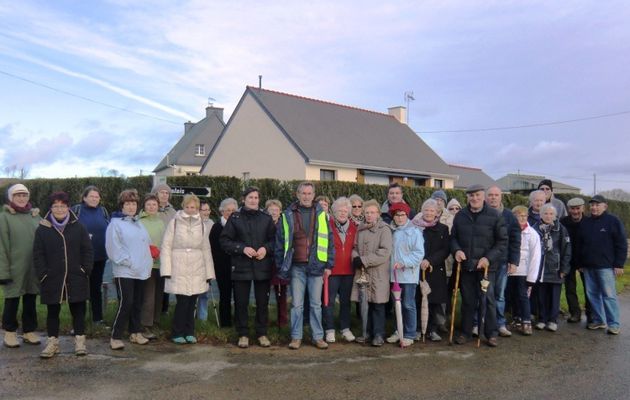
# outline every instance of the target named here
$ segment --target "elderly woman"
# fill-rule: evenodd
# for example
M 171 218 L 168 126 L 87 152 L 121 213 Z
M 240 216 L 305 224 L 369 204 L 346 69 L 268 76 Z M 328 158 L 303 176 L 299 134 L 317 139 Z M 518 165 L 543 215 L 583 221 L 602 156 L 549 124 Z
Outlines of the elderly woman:
M 329 343 L 334 343 L 336 339 L 334 319 L 335 300 L 339 295 L 339 323 L 342 336 L 348 342 L 353 342 L 355 338 L 350 329 L 351 321 L 351 303 L 350 298 L 353 284 L 354 270 L 352 263 L 352 251 L 357 230 L 356 226 L 349 218 L 351 207 L 350 201 L 345 197 L 339 197 L 332 205 L 332 216 L 330 220 L 330 228 L 333 233 L 335 252 L 333 268 L 324 270 L 324 279 L 328 279 L 328 305 L 323 307 L 323 326 L 325 330 L 325 340 Z
M 145 281 L 150 277 L 153 261 L 150 251 L 151 238 L 144 226 L 136 216 L 140 197 L 135 189 L 129 189 L 120 193 L 118 203 L 121 210 L 112 214 L 112 218 L 106 232 L 106 249 L 108 257 L 112 264 L 112 270 L 120 304 L 113 324 L 110 342 L 111 349 L 116 350 L 124 349 L 122 338 L 124 332 L 127 327 L 130 335 L 130 342 L 142 345 L 149 341 L 142 334 L 141 316 Z
M 542 259 L 537 298 L 538 302 L 538 321 L 535 329 L 546 329 L 552 332 L 558 331 L 557 319 L 559 313 L 561 289 L 564 277 L 570 270 L 571 246 L 567 229 L 556 219 L 557 211 L 553 204 L 547 203 L 542 206 L 540 210 L 541 220 L 537 227 L 538 232 L 541 237 L 542 249 Z
M 18 322 L 17 317 L 19 302 L 22 297 L 22 320 L 23 342 L 31 344 L 40 344 L 40 337 L 34 332 L 37 327 L 36 297 L 39 292 L 39 287 L 35 269 L 33 265 L 33 241 L 39 220 L 39 209 L 33 208 L 29 200 L 30 194 L 27 188 L 21 184 L 14 184 L 8 190 L 8 202 L 4 207 L 4 212 L 0 213 L 0 285 L 3 289 L 4 305 L 2 319 L 2 326 L 5 331 L 4 340 L 4 347 L 15 348 L 20 346 L 17 335 Z
M 357 232 L 352 253 L 355 276 L 351 297 L 351 301 L 358 301 L 359 288 L 357 280 L 364 281 L 367 287 L 368 308 L 367 331 L 372 340 L 371 345 L 378 347 L 382 346 L 384 342 L 385 324 L 385 306 L 389 299 L 390 292 L 389 288 L 390 268 L 389 260 L 392 249 L 392 233 L 388 225 L 383 222 L 380 216 L 380 207 L 376 200 L 368 200 L 364 205 L 365 222 L 360 225 Z M 365 343 L 369 338 L 361 337 L 356 340 L 361 343 Z
M 93 267 L 90 276 L 90 303 L 92 314 L 92 322 L 103 325 L 102 282 L 107 256 L 105 246 L 105 233 L 110 220 L 108 211 L 100 204 L 101 198 L 101 191 L 95 186 L 90 185 L 85 188 L 82 195 L 82 202 L 73 206 L 71 210 L 76 215 L 78 219 L 86 228 L 89 234 L 92 244 L 94 259 Z
M 348 198 L 351 203 L 351 213 L 350 218 L 353 223 L 358 226 L 364 221 L 363 208 L 363 200 L 358 194 L 353 194 Z
M 46 346 L 40 354 L 41 358 L 50 358 L 59 353 L 59 316 L 62 303 L 67 302 L 71 313 L 75 338 L 75 352 L 77 356 L 87 355 L 85 332 L 85 323 L 86 301 L 90 297 L 89 278 L 93 261 L 93 251 L 88 231 L 78 220 L 75 214 L 70 212 L 68 195 L 63 192 L 55 192 L 50 197 L 51 203 L 50 210 L 41 222 L 36 232 L 33 247 L 33 259 L 41 284 L 41 303 L 47 305 L 47 329 L 48 337 Z
M 518 222 L 521 229 L 521 237 L 520 260 L 516 271 L 511 273 L 508 279 L 508 291 L 511 295 L 512 312 L 513 318 L 516 324 L 520 324 L 522 334 L 527 336 L 532 335 L 531 312 L 529 297 L 530 297 L 532 288 L 536 281 L 538 276 L 540 266 L 541 252 L 540 235 L 528 224 L 528 209 L 524 206 L 515 206 L 512 211 Z
M 161 217 L 158 215 L 159 203 L 157 196 L 153 194 L 148 194 L 144 196 L 143 209 L 139 215 L 139 220 L 149 234 L 151 247 L 151 255 L 153 259 L 153 264 L 150 277 L 145 281 L 141 317 L 141 323 L 144 328 L 143 336 L 148 339 L 156 339 L 157 335 L 153 331 L 153 326 L 159 324 L 164 290 L 164 283 L 160 276 L 160 272 L 159 249 L 161 245 L 163 235 L 166 227 Z
M 447 302 L 448 298 L 446 268 L 446 260 L 449 254 L 449 228 L 438 220 L 439 204 L 433 199 L 428 199 L 423 203 L 421 213 L 414 218 L 413 222 L 422 232 L 424 239 L 424 257 L 419 267 L 425 272 L 425 278 L 431 289 L 428 299 L 429 317 L 427 329 L 429 340 L 438 342 L 442 339 L 436 331 L 445 319 L 443 303 Z M 419 311 L 422 302 L 422 298 L 419 293 L 416 299 Z
M 453 216 L 458 213 L 461 209 L 462 208 L 460 203 L 459 202 L 456 198 L 452 198 L 448 203 L 447 206 L 447 211 L 454 215 Z
M 287 288 L 290 281 L 287 279 L 283 279 L 279 277 L 277 267 L 274 260 L 272 258 L 272 273 L 271 286 L 274 290 L 277 307 L 277 325 L 281 328 L 287 326 L 288 322 L 287 295 Z M 265 204 L 266 211 L 272 218 L 273 222 L 276 227 L 282 211 L 282 203 L 276 199 L 269 199 Z
M 199 213 L 200 201 L 195 195 L 189 194 L 184 196 L 182 203 L 183 210 L 177 211 L 174 217 L 168 224 L 162 242 L 160 258 L 160 275 L 165 278 L 165 292 L 175 295 L 177 300 L 173 317 L 172 328 L 172 341 L 177 344 L 193 344 L 197 342 L 194 332 L 194 319 L 197 296 L 209 290 L 208 283 L 215 278 L 214 266 L 208 237 L 204 223 Z
M 222 200 L 219 206 L 219 212 L 221 216 L 219 223 L 213 224 L 209 236 L 217 283 L 219 290 L 219 318 L 221 327 L 228 327 L 232 326 L 232 314 L 231 307 L 233 287 L 231 277 L 231 270 L 230 255 L 225 252 L 221 246 L 220 241 L 220 236 L 224 227 L 232 214 L 238 209 L 238 204 L 236 200 L 232 198 L 227 198 Z
M 220 241 L 225 252 L 231 256 L 232 274 L 234 289 L 235 313 L 235 325 L 239 338 L 237 347 L 244 348 L 249 347 L 248 330 L 248 314 L 250 291 L 253 282 L 256 305 L 255 327 L 258 344 L 262 347 L 270 347 L 270 342 L 267 336 L 269 290 L 272 271 L 272 259 L 275 236 L 275 228 L 272 218 L 259 208 L 259 189 L 255 187 L 250 187 L 243 190 L 243 205 L 239 211 L 232 214 L 221 234 Z
M 393 203 L 389 209 L 392 219 L 391 228 L 393 232 L 393 244 L 391 260 L 391 282 L 398 282 L 402 288 L 401 297 L 403 332 L 396 332 L 386 340 L 390 343 L 400 342 L 402 347 L 408 347 L 412 345 L 416 336 L 417 321 L 416 300 L 416 291 L 419 279 L 420 263 L 424 256 L 424 241 L 421 232 L 409 221 L 410 207 L 405 203 Z

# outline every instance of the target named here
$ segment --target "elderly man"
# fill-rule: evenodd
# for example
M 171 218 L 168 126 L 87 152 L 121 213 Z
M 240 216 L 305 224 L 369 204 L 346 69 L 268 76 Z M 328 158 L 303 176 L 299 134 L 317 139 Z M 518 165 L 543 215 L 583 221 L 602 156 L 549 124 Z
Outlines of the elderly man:
M 321 305 L 324 269 L 332 269 L 335 255 L 333 234 L 326 214 L 318 204 L 313 202 L 315 195 L 313 182 L 301 182 L 297 189 L 297 201 L 291 204 L 283 213 L 278 224 L 276 235 L 275 257 L 279 272 L 279 276 L 284 279 L 290 276 L 291 280 L 292 301 L 291 316 L 291 341 L 288 348 L 295 350 L 300 348 L 303 335 L 304 302 L 305 292 L 308 288 L 310 311 L 310 324 L 313 343 L 318 349 L 325 349 L 329 347 L 324 338 L 324 333 L 322 325 L 322 312 Z
M 506 226 L 508 237 L 507 248 L 507 252 L 502 253 L 495 275 L 495 294 L 497 314 L 497 322 L 499 335 L 503 337 L 507 337 L 511 336 L 511 332 L 506 328 L 506 321 L 504 313 L 505 309 L 505 292 L 508 273 L 513 273 L 517 270 L 520 259 L 521 233 L 521 229 L 511 210 L 504 208 L 502 201 L 502 190 L 497 186 L 492 186 L 486 190 L 487 204 L 492 208 L 498 211 L 502 216 Z
M 557 211 L 557 219 L 559 220 L 564 217 L 568 215 L 567 210 L 563 202 L 559 199 L 555 198 L 553 191 L 552 181 L 548 179 L 543 179 L 538 186 L 538 190 L 545 192 L 545 203 L 551 203 Z
M 608 328 L 607 333 L 615 335 L 620 334 L 619 310 L 616 293 L 615 278 L 622 275 L 628 248 L 626 235 L 624 227 L 620 219 L 607 212 L 607 201 L 602 195 L 595 195 L 589 202 L 591 217 L 583 219 L 578 232 L 578 238 L 580 246 L 580 260 L 585 276 L 587 293 L 591 305 L 592 321 L 586 327 L 592 330 Z
M 393 220 L 389 212 L 389 209 L 392 204 L 403 202 L 404 203 L 406 202 L 403 198 L 403 189 L 401 185 L 395 182 L 389 185 L 387 193 L 387 200 L 382 204 L 381 209 L 381 218 L 386 224 L 390 224 Z M 415 211 L 411 208 L 409 219 L 413 219 L 415 215 Z
M 502 215 L 485 203 L 485 194 L 483 185 L 471 185 L 466 191 L 468 205 L 458 213 L 455 217 L 451 234 L 451 250 L 457 263 L 461 263 L 461 270 L 460 275 L 462 302 L 461 311 L 461 334 L 456 339 L 456 344 L 465 344 L 472 335 L 473 319 L 480 293 L 480 282 L 483 277 L 484 268 L 488 268 L 488 278 L 490 282 L 486 294 L 487 300 L 486 304 L 484 329 L 488 346 L 497 347 L 497 337 L 496 308 L 494 291 L 495 273 L 501 263 L 502 255 L 506 252 L 507 242 L 507 231 Z
M 540 210 L 545 203 L 545 192 L 541 190 L 535 190 L 530 193 L 529 198 L 528 222 L 531 227 L 535 229 L 540 223 Z
M 581 322 L 581 310 L 577 294 L 577 278 L 576 273 L 580 269 L 579 254 L 578 231 L 584 216 L 584 199 L 577 197 L 569 200 L 567 204 L 569 208 L 569 215 L 559 220 L 567 230 L 569 234 L 572 246 L 572 255 L 570 263 L 571 267 L 569 274 L 565 276 L 565 293 L 570 315 L 567 322 L 574 323 Z M 585 307 L 588 324 L 591 322 L 590 309 L 585 282 L 584 273 L 580 271 L 581 278 L 585 295 Z

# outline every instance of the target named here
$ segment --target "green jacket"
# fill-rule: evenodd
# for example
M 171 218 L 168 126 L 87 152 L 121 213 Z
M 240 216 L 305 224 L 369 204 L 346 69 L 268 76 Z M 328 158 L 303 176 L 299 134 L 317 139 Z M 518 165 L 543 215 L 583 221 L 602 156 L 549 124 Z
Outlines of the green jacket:
M 9 284 L 2 285 L 5 298 L 16 298 L 26 294 L 39 294 L 39 284 L 33 262 L 33 248 L 34 236 L 40 220 L 39 209 L 32 209 L 30 213 L 18 213 L 8 205 L 4 205 L 4 212 L 0 213 L 0 280 L 12 280 Z
M 160 214 L 159 213 L 153 216 L 149 215 L 145 211 L 141 211 L 139 215 L 140 221 L 145 228 L 149 234 L 151 240 L 151 244 L 161 249 L 162 240 L 164 232 L 166 227 Z M 158 258 L 153 260 L 153 268 L 160 269 L 160 258 Z

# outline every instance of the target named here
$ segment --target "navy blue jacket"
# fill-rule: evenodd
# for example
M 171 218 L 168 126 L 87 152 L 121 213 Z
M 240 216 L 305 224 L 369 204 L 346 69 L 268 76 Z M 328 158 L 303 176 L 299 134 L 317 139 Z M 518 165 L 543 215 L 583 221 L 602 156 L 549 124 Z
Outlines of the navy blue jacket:
M 101 206 L 95 207 L 97 208 L 87 206 L 85 203 L 80 203 L 72 207 L 72 210 L 77 217 L 79 222 L 85 226 L 90 236 L 93 248 L 93 252 L 94 261 L 102 261 L 107 259 L 107 255 L 105 247 L 105 239 L 107 227 L 110 221 L 110 217 L 106 209 Z
M 509 209 L 503 208 L 502 214 L 507 230 L 508 237 L 507 252 L 502 255 L 501 262 L 504 264 L 508 263 L 516 265 L 520 264 L 521 232 L 521 228 L 516 218 Z
M 620 219 L 611 214 L 604 212 L 600 217 L 584 217 L 579 228 L 578 235 L 581 267 L 588 268 L 623 268 L 627 257 L 628 244 L 624 227 Z

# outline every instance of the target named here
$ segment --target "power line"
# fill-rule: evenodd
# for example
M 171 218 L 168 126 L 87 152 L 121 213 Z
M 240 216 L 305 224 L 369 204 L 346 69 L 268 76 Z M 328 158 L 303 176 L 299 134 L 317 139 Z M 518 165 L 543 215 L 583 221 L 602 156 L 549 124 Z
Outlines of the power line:
M 612 117 L 622 115 L 630 114 L 630 110 L 624 111 L 585 117 L 566 120 L 555 121 L 536 123 L 520 125 L 486 128 L 469 129 L 447 130 L 421 131 L 416 131 L 417 134 L 438 133 L 459 133 L 482 132 L 499 131 L 528 128 L 550 126 L 571 123 Z
M 1 70 L 0 69 L 0 74 L 2 74 L 13 78 L 19 80 L 38 86 L 63 94 L 96 104 L 132 114 L 165 122 L 177 125 L 181 124 L 178 122 L 159 117 L 153 115 L 135 111 L 122 107 L 117 106 L 97 100 L 85 96 L 70 92 L 42 83 L 26 78 Z

